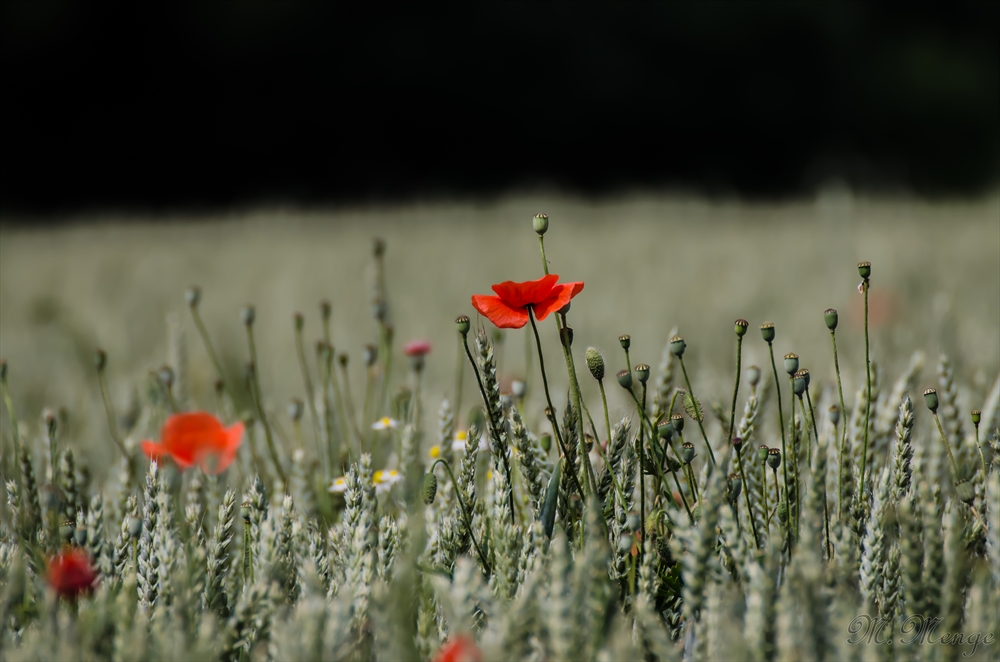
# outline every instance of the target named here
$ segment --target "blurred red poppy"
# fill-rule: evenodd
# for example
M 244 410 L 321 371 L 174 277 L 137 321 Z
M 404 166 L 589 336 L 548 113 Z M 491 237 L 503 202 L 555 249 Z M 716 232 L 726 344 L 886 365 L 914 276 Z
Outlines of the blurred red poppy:
M 470 635 L 457 635 L 444 644 L 433 659 L 433 662 L 482 662 L 483 658 L 482 653 L 476 645 L 475 641 Z
M 195 464 L 199 464 L 205 473 L 216 475 L 225 470 L 233 461 L 243 438 L 244 430 L 243 423 L 238 422 L 227 428 L 214 416 L 205 412 L 190 412 L 172 415 L 163 426 L 160 443 L 144 440 L 141 445 L 143 452 L 152 459 L 156 460 L 164 456 L 170 456 L 181 469 L 185 469 Z
M 430 342 L 425 340 L 413 340 L 406 344 L 403 349 L 404 354 L 409 357 L 422 356 L 430 353 L 432 347 Z
M 557 311 L 564 306 L 584 288 L 584 282 L 576 282 L 557 284 L 558 275 L 550 274 L 537 280 L 518 283 L 508 281 L 491 286 L 497 296 L 485 295 L 472 295 L 472 306 L 499 328 L 521 328 L 529 322 L 528 307 L 541 322 L 553 311 Z
M 55 589 L 60 596 L 67 598 L 75 598 L 80 594 L 91 590 L 97 577 L 97 573 L 91 564 L 88 554 L 83 549 L 73 548 L 62 551 L 48 561 L 47 576 L 48 583 Z

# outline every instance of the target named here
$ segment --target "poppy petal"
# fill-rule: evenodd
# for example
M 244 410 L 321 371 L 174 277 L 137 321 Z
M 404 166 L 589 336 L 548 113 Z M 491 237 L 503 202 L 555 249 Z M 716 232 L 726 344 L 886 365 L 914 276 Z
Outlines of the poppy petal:
M 567 304 L 573 297 L 583 289 L 584 282 L 572 282 L 558 285 L 554 287 L 550 296 L 543 301 L 533 306 L 533 310 L 536 316 L 539 321 L 544 320 L 552 311 L 557 311 Z
M 149 440 L 143 440 L 140 445 L 144 454 L 152 460 L 158 460 L 162 457 L 170 454 L 163 445 Z
M 513 308 L 506 304 L 498 296 L 480 295 L 472 295 L 472 304 L 475 309 L 499 328 L 520 328 L 526 325 L 528 321 L 528 316 L 526 310 Z
M 558 279 L 558 274 L 548 274 L 539 279 L 533 281 L 519 282 L 507 281 L 492 286 L 493 291 L 497 294 L 504 303 L 513 308 L 520 308 L 543 301 L 549 296 Z

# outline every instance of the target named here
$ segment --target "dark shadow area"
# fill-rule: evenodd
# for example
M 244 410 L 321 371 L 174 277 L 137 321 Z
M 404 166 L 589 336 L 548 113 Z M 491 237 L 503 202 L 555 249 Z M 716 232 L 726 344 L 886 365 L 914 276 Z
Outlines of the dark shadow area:
M 39 215 L 108 208 L 168 209 L 241 205 L 259 202 L 338 203 L 444 195 L 489 195 L 515 188 L 555 186 L 590 195 L 634 187 L 676 187 L 756 198 L 802 195 L 834 177 L 867 191 L 906 190 L 929 196 L 974 194 L 996 184 L 1000 159 L 1000 3 L 563 3 L 358 3 L 284 2 L 96 3 L 47 1 L 3 3 L 0 30 L 0 205 L 5 213 Z

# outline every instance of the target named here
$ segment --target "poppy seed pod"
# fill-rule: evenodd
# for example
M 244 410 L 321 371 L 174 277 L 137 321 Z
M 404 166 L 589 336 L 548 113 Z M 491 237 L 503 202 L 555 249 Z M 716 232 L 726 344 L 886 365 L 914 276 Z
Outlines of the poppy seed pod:
M 693 461 L 695 454 L 694 444 L 690 442 L 685 442 L 682 446 L 680 454 L 681 459 L 684 464 L 689 464 Z
M 366 344 L 363 349 L 363 360 L 366 366 L 370 367 L 374 365 L 377 359 L 377 348 L 371 344 Z
M 974 426 L 978 428 L 981 420 L 981 410 L 972 410 L 971 416 Z
M 955 484 L 957 494 L 960 500 L 965 503 L 971 505 L 975 499 L 975 493 L 974 486 L 971 480 L 962 480 Z
M 599 350 L 594 347 L 590 347 L 586 351 L 585 358 L 587 365 L 592 375 L 596 380 L 601 381 L 605 375 L 605 362 L 603 357 Z
M 225 388 L 225 383 L 221 378 L 217 378 L 214 383 L 215 392 L 220 397 Z
M 752 386 L 758 386 L 761 376 L 761 372 L 758 366 L 752 365 L 746 370 L 746 374 L 748 383 Z
M 387 305 L 383 299 L 377 299 L 372 302 L 371 307 L 372 315 L 375 320 L 381 322 L 385 321 L 387 314 Z
M 573 340 L 573 329 L 567 326 L 560 329 L 560 338 L 562 343 L 564 347 L 569 348 L 572 346 Z
M 303 414 L 303 401 L 298 398 L 292 398 L 287 405 L 287 412 L 290 419 L 294 422 L 299 422 Z
M 867 261 L 862 262 L 858 263 L 858 270 L 861 277 L 866 280 L 870 279 L 871 271 L 871 263 Z
M 828 412 L 828 416 L 831 423 L 835 426 L 839 424 L 841 412 L 839 406 L 834 404 L 829 407 Z
M 800 376 L 805 380 L 806 389 L 808 389 L 811 383 L 810 371 L 805 368 L 800 368 L 795 374 L 796 378 Z
M 630 390 L 632 386 L 632 375 L 630 371 L 626 369 L 623 369 L 616 374 L 616 377 L 620 385 L 624 388 Z
M 765 342 L 770 343 L 774 340 L 775 336 L 775 328 L 773 323 L 767 322 L 762 324 L 760 328 L 762 336 Z
M 245 521 L 243 522 L 249 523 L 251 515 L 251 510 L 252 504 L 248 501 L 246 501 L 241 504 L 240 511 L 240 517 Z
M 592 451 L 595 442 L 595 438 L 591 435 L 586 432 L 584 436 L 585 438 L 585 443 L 586 449 L 588 453 Z
M 322 300 L 319 305 L 320 305 L 321 320 L 327 321 L 331 318 L 332 312 L 332 307 L 331 303 L 327 300 Z
M 547 231 L 549 226 L 549 220 L 547 215 L 543 213 L 539 213 L 534 216 L 532 222 L 534 231 L 540 236 L 544 235 Z
M 833 331 L 837 328 L 838 322 L 838 311 L 832 308 L 830 308 L 824 311 L 824 316 L 825 322 L 829 330 Z
M 775 471 L 780 466 L 782 457 L 781 454 L 781 450 L 777 448 L 771 448 L 768 452 L 767 462 L 770 467 Z
M 293 314 L 294 327 L 297 331 L 301 331 L 304 327 L 304 318 L 303 313 L 297 312 Z
M 674 413 L 671 417 L 671 422 L 674 429 L 679 433 L 683 431 L 684 423 L 684 419 L 683 414 L 679 413 Z
M 765 445 L 760 445 L 758 449 L 758 461 L 762 463 L 766 461 L 770 449 Z
M 540 444 L 543 450 L 547 453 L 551 450 L 552 436 L 549 434 L 543 434 L 539 439 Z
M 645 385 L 648 380 L 650 373 L 650 366 L 647 364 L 639 364 L 635 366 L 636 377 L 641 384 Z
M 682 336 L 675 336 L 670 339 L 670 351 L 677 357 L 682 357 L 686 348 L 686 344 Z
M 737 336 L 741 338 L 745 335 L 748 329 L 748 321 L 744 319 L 737 319 L 735 322 L 735 331 Z
M 619 336 L 619 341 L 622 347 L 626 351 L 628 351 L 630 347 L 630 335 L 624 334 Z
M 373 256 L 377 258 L 383 256 L 386 250 L 386 243 L 384 239 L 380 238 L 374 238 L 372 248 Z
M 437 487 L 437 479 L 434 473 L 431 472 L 424 475 L 423 479 L 422 492 L 423 499 L 425 504 L 429 505 L 433 503 L 436 495 Z
M 457 328 L 459 332 L 462 336 L 466 336 L 468 334 L 471 325 L 469 317 L 462 315 L 456 318 L 455 323 Z
M 201 294 L 201 289 L 196 285 L 191 285 L 185 292 L 185 298 L 190 308 L 196 308 L 200 302 Z
M 103 371 L 106 366 L 107 360 L 107 354 L 103 349 L 97 348 L 94 356 L 95 366 L 98 371 L 99 372 Z M 6 363 L 3 365 L 6 367 Z M 6 373 L 6 369 L 3 372 Z M 5 378 L 6 374 L 4 374 Z
M 240 314 L 240 318 L 242 322 L 245 326 L 250 326 L 254 324 L 255 318 L 255 308 L 251 305 L 247 305 L 241 309 Z
M 658 434 L 661 439 L 668 439 L 672 436 L 674 429 L 672 422 L 669 418 L 664 417 L 659 420 L 657 424 L 657 430 Z
M 787 374 L 792 375 L 799 369 L 799 358 L 797 354 L 789 352 L 784 357 L 784 367 Z
M 924 397 L 926 405 L 932 413 L 936 413 L 939 405 L 938 395 L 936 389 L 932 388 L 924 390 Z
M 801 375 L 801 371 L 797 371 L 793 377 L 793 391 L 795 395 L 800 397 L 805 394 L 807 386 L 805 376 Z
M 738 473 L 733 473 L 728 476 L 729 497 L 731 502 L 734 502 L 740 496 L 742 488 L 742 481 Z
M 742 448 L 743 443 L 743 439 L 738 436 L 733 438 L 731 441 L 732 446 L 738 455 Z

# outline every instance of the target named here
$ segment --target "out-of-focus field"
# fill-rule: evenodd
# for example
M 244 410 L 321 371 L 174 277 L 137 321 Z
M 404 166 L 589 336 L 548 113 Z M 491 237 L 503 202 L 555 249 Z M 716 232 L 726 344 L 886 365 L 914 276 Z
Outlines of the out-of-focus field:
M 93 362 L 93 347 L 106 348 L 114 401 L 120 411 L 167 359 L 167 314 L 176 313 L 186 333 L 191 405 L 212 408 L 214 372 L 190 319 L 183 293 L 194 282 L 203 288 L 202 315 L 229 370 L 238 370 L 248 353 L 238 310 L 248 302 L 256 305 L 261 377 L 268 407 L 284 415 L 284 402 L 304 392 L 293 345 L 292 314 L 305 313 L 307 340 L 320 338 L 318 301 L 332 301 L 334 346 L 350 355 L 355 400 L 364 390 L 361 347 L 375 338 L 367 281 L 373 236 L 387 240 L 387 289 L 396 338 L 398 377 L 406 366 L 400 345 L 411 338 L 427 338 L 435 345 L 426 367 L 425 406 L 432 413 L 452 387 L 456 356 L 455 316 L 465 313 L 477 321 L 469 299 L 499 281 L 535 279 L 543 273 L 531 215 L 544 210 L 552 221 L 545 242 L 553 274 L 587 283 L 569 312 L 579 369 L 588 344 L 604 349 L 612 373 L 625 364 L 617 339 L 624 332 L 632 335 L 632 361 L 657 365 L 672 326 L 688 339 L 685 358 L 697 393 L 704 401 L 729 401 L 735 353 L 734 319 L 744 316 L 752 326 L 744 344 L 744 364 L 765 365 L 767 350 L 756 328 L 767 320 L 777 325 L 776 353 L 797 352 L 817 383 L 832 383 L 832 352 L 822 310 L 833 306 L 842 312 L 838 339 L 847 397 L 850 401 L 863 373 L 862 299 L 856 262 L 872 261 L 872 356 L 895 376 L 916 349 L 928 355 L 922 383 L 932 384 L 933 365 L 942 351 L 954 359 L 965 411 L 980 404 L 997 376 L 1000 359 L 1000 203 L 996 195 L 977 201 L 936 205 L 910 201 L 877 201 L 830 195 L 814 203 L 766 206 L 647 196 L 595 202 L 562 197 L 512 198 L 489 204 L 435 204 L 332 211 L 264 211 L 228 216 L 181 218 L 79 218 L 60 228 L 37 230 L 10 224 L 0 226 L 0 355 L 8 361 L 10 387 L 20 417 L 35 435 L 43 407 L 66 407 L 70 414 L 72 443 L 90 445 L 112 458 Z M 523 374 L 526 330 L 508 331 L 501 351 L 501 373 L 509 377 Z M 567 383 L 552 319 L 542 323 L 549 375 L 558 393 Z M 608 388 L 612 415 L 628 412 L 619 387 Z M 467 371 L 463 410 L 479 399 Z M 591 378 L 583 376 L 592 411 L 599 406 Z M 536 390 L 531 412 L 543 406 Z

